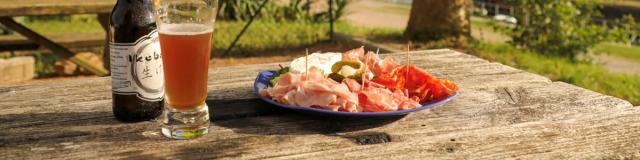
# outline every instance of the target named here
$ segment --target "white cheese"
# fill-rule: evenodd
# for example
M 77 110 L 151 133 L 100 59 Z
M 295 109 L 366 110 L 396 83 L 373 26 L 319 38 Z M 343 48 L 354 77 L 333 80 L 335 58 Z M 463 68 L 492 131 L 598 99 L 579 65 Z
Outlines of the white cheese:
M 314 53 L 309 55 L 308 58 L 308 67 L 310 68 L 313 66 L 317 67 L 323 70 L 324 74 L 327 75 L 333 72 L 331 70 L 332 65 L 341 60 L 342 58 L 342 54 L 340 53 L 327 52 L 329 53 Z M 305 58 L 304 56 L 293 60 L 290 64 L 290 71 L 294 73 L 303 73 L 306 71 L 305 66 Z
M 356 74 L 358 70 L 348 65 L 346 65 L 342 66 L 342 67 L 338 73 L 338 74 L 343 75 L 354 75 Z

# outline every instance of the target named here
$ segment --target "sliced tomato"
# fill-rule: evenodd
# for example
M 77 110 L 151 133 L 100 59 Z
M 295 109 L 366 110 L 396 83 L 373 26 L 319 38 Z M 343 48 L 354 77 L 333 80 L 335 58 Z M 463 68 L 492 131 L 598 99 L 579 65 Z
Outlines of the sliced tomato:
M 450 81 L 446 80 L 440 80 L 431 75 L 418 67 L 412 65 L 406 66 L 407 65 L 396 68 L 392 73 L 380 75 L 372 80 L 374 82 L 383 85 L 388 88 L 392 90 L 407 90 L 409 97 L 416 97 L 421 102 L 444 98 L 454 93 L 458 90 L 458 86 L 454 83 Z

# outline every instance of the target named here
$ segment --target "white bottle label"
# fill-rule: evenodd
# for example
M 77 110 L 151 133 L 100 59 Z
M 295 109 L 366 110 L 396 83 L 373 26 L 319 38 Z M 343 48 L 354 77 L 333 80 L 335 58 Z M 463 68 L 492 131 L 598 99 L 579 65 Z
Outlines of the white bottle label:
M 149 101 L 158 101 L 163 99 L 164 93 L 164 79 L 162 58 L 158 36 L 158 32 L 155 30 L 148 34 L 139 38 L 135 43 L 110 43 L 110 62 L 112 82 L 112 92 L 121 95 L 136 95 L 140 98 Z

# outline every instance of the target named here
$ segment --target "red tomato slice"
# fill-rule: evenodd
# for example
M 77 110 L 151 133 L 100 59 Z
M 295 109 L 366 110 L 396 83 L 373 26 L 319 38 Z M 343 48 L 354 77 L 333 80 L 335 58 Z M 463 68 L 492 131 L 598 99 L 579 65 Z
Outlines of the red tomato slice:
M 388 88 L 392 90 L 407 90 L 410 97 L 417 97 L 421 103 L 422 102 L 445 98 L 454 93 L 458 90 L 458 86 L 454 83 L 450 81 L 446 80 L 440 80 L 431 75 L 418 67 L 412 65 L 406 66 L 407 65 L 396 68 L 393 73 L 381 75 L 371 80 L 374 82 L 383 85 Z

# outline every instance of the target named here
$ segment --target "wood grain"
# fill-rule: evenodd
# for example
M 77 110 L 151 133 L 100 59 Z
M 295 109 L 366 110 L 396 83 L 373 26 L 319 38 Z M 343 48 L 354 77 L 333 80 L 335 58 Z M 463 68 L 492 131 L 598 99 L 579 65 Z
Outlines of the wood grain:
M 210 135 L 194 140 L 168 140 L 160 135 L 157 122 L 123 123 L 117 121 L 111 116 L 110 80 L 106 78 L 93 78 L 67 81 L 56 83 L 35 83 L 24 85 L 0 85 L 0 159 L 209 159 L 213 158 L 230 159 L 440 159 L 640 159 L 640 109 L 623 100 L 559 82 L 552 82 L 540 76 L 450 50 L 416 51 L 412 62 L 440 77 L 453 80 L 461 86 L 460 96 L 443 106 L 401 117 L 385 118 L 344 118 L 311 116 L 274 108 L 256 99 L 251 86 L 257 72 L 275 68 L 277 63 L 209 69 L 209 96 L 207 100 L 213 119 Z M 402 58 L 402 54 L 385 55 Z

